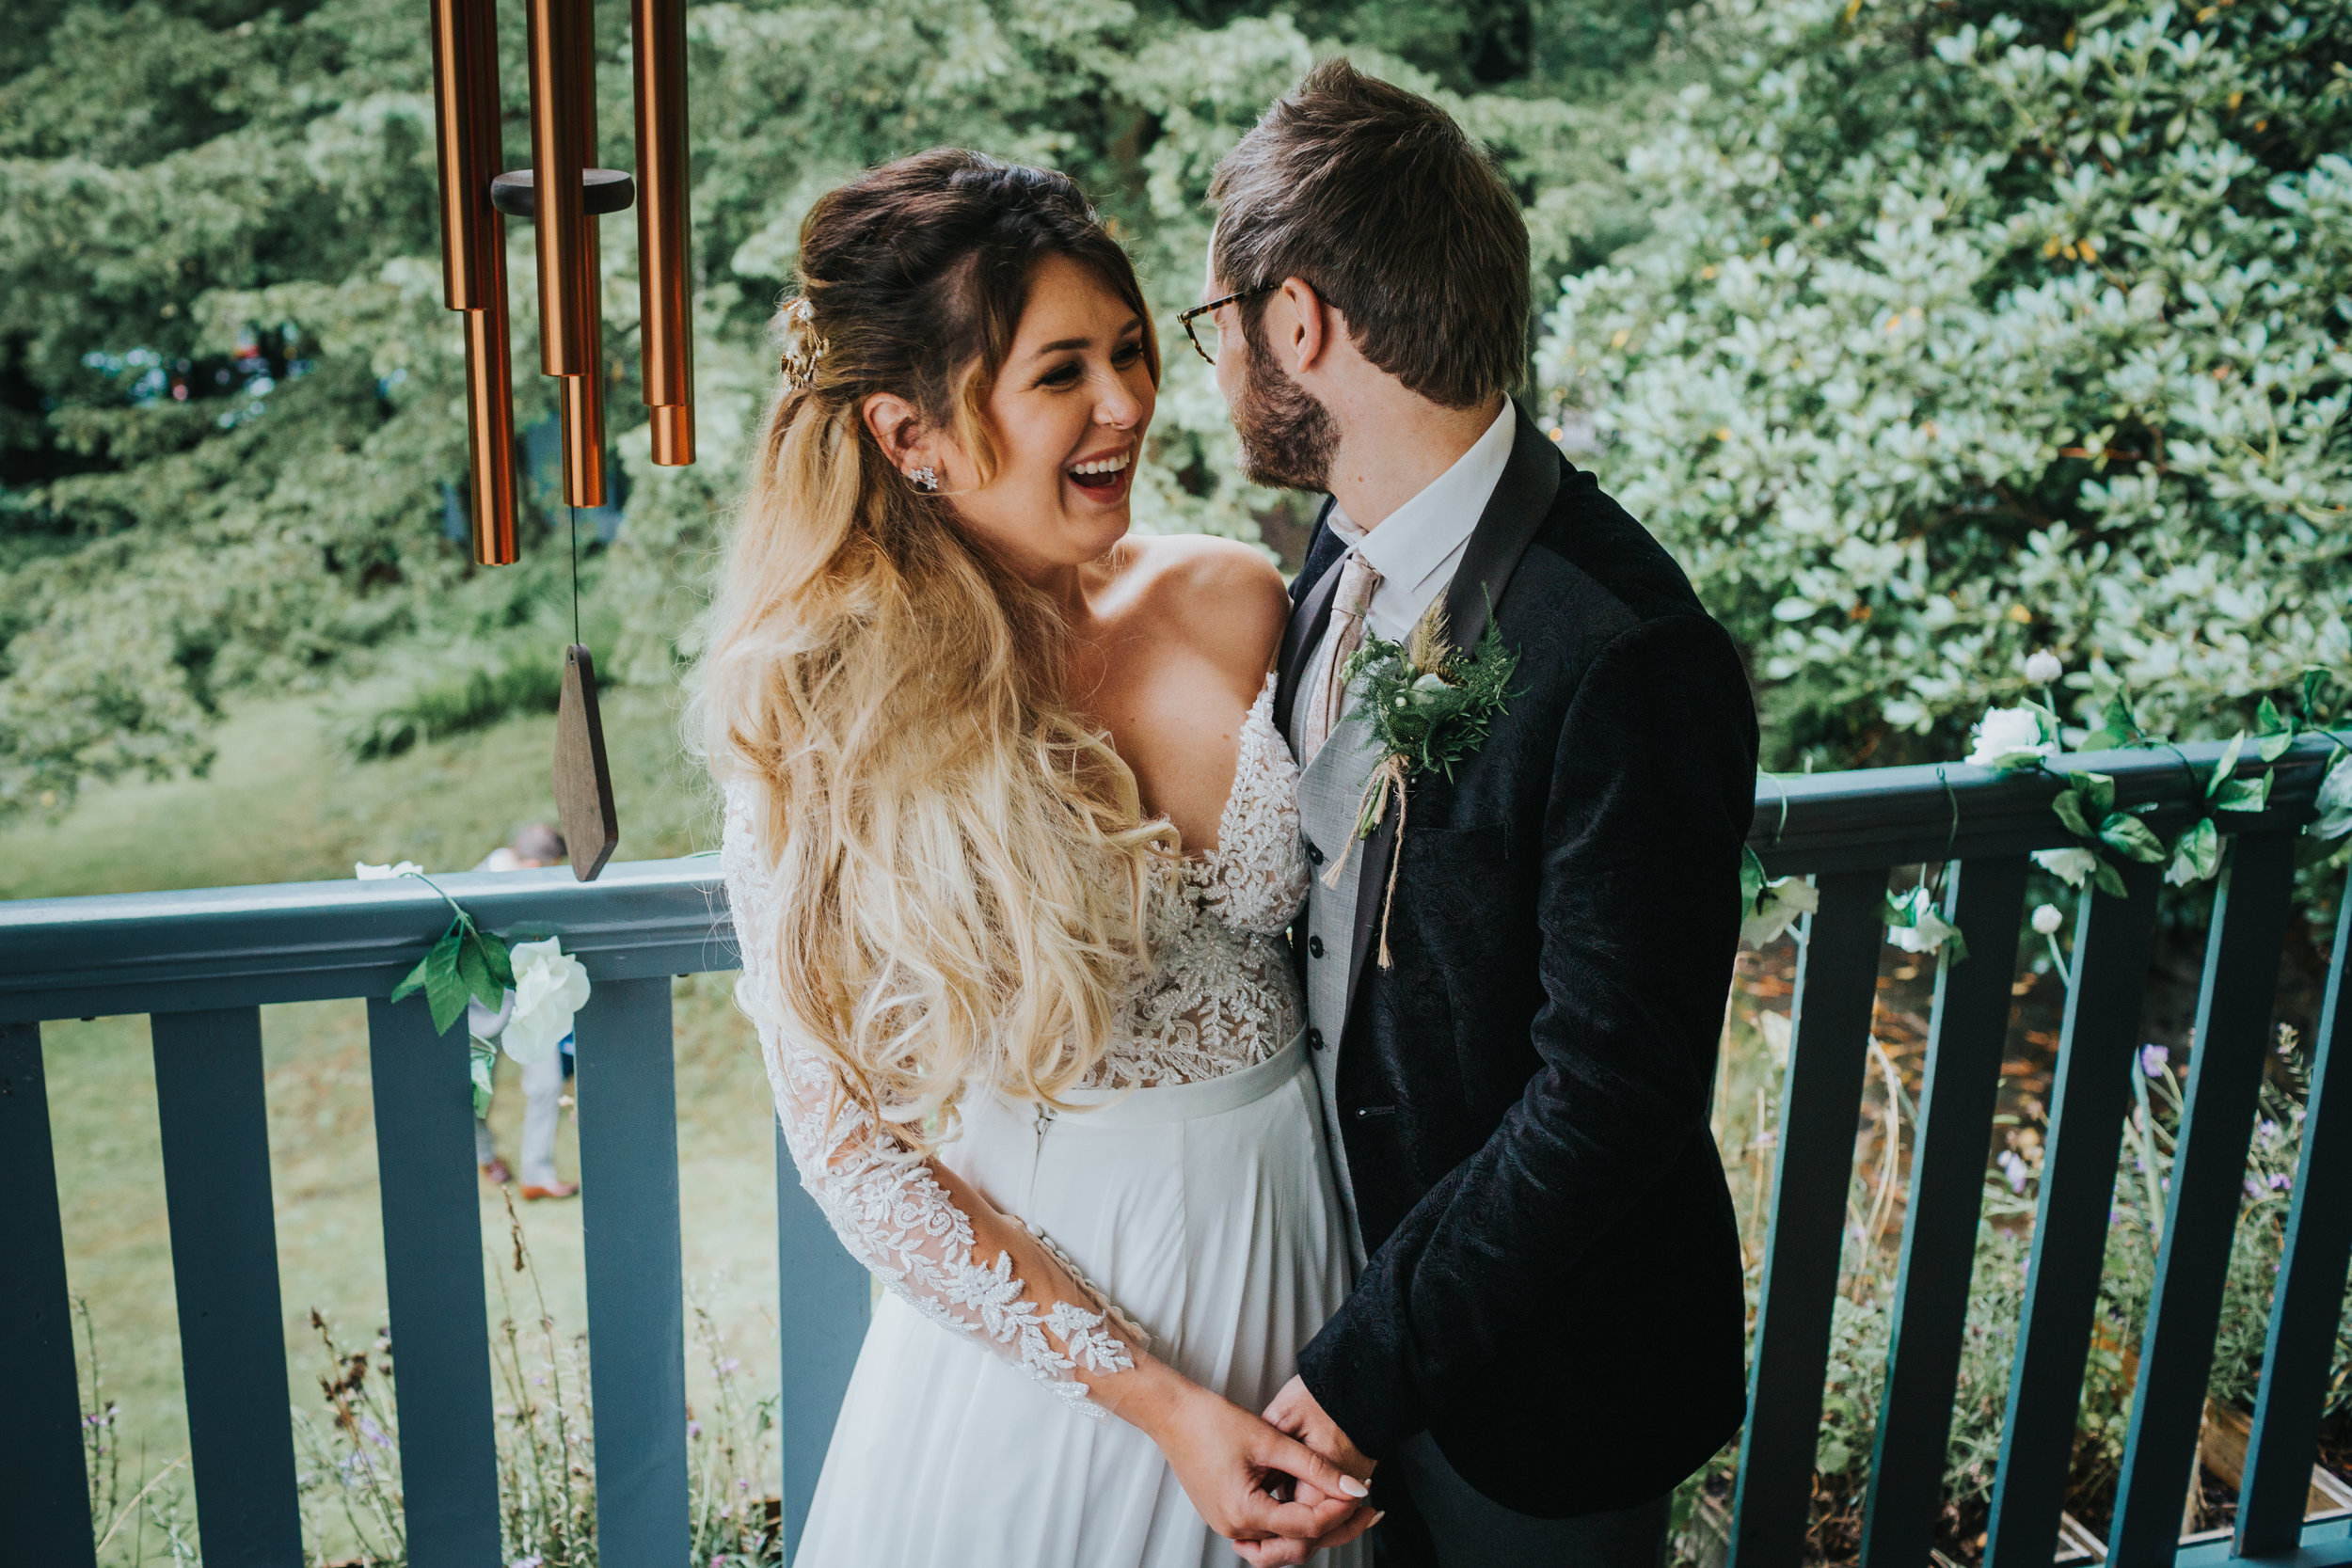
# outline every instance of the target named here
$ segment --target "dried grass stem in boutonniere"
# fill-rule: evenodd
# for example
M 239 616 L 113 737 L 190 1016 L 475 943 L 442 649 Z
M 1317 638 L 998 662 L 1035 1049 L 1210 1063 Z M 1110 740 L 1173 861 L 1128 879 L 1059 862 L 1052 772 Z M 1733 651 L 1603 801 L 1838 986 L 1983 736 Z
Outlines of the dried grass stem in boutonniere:
M 1364 676 L 1363 698 L 1355 712 L 1367 716 L 1380 752 L 1359 804 L 1355 839 L 1367 839 L 1380 827 L 1391 793 L 1396 800 L 1402 836 L 1409 781 L 1419 773 L 1441 772 L 1451 781 L 1454 767 L 1484 744 L 1493 719 L 1505 710 L 1518 656 L 1502 643 L 1489 603 L 1485 631 L 1474 652 L 1462 654 L 1448 640 L 1443 599 L 1431 604 L 1403 645 L 1370 635 L 1343 671 L 1347 683 Z M 1383 969 L 1392 966 L 1386 934 L 1401 855 L 1391 859 L 1382 914 L 1378 961 Z M 1354 845 L 1349 844 L 1324 876 L 1325 886 L 1337 890 Z

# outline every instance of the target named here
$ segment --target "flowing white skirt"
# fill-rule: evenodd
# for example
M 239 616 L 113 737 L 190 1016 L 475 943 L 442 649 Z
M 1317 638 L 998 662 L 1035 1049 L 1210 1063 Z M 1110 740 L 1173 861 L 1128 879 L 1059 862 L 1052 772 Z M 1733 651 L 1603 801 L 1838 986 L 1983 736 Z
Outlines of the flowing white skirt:
M 1346 1246 L 1304 1046 L 1296 1039 L 1269 1061 L 1206 1083 L 1085 1096 L 1087 1110 L 1057 1115 L 1040 1132 L 1034 1108 L 977 1096 L 964 1107 L 965 1132 L 941 1157 L 1002 1210 L 1029 1220 L 1153 1336 L 1152 1354 L 1249 1410 L 1261 1410 L 1294 1372 L 1296 1354 L 1342 1302 L 1347 1288 Z M 878 1305 L 837 1421 L 794 1568 L 1227 1568 L 1240 1560 L 1200 1519 L 1154 1444 L 1118 1417 L 1089 1420 L 983 1346 L 943 1328 L 887 1293 Z M 1321 1568 L 1359 1568 L 1371 1560 L 1362 1542 L 1315 1559 Z

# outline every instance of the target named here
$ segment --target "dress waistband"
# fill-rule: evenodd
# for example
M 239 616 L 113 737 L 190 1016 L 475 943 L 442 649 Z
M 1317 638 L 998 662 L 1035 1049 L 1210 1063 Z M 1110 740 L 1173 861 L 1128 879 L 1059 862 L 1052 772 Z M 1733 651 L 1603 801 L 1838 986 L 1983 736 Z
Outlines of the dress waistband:
M 1179 1122 L 1218 1115 L 1244 1107 L 1279 1090 L 1308 1067 L 1303 1029 L 1275 1054 L 1261 1062 L 1209 1080 L 1170 1085 L 1124 1089 L 1079 1089 L 1065 1091 L 1062 1098 L 1072 1110 L 1057 1119 L 1070 1129 L 1127 1127 Z M 1007 1106 L 1025 1112 L 1033 1109 L 1031 1102 L 1004 1101 Z

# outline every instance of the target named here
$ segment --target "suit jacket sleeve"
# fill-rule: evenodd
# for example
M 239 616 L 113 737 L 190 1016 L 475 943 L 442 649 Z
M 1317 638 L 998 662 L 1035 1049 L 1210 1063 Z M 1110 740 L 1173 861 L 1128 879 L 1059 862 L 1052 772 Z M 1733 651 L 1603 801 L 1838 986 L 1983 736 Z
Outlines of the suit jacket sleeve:
M 1432 1187 L 1380 1246 L 1352 1295 L 1300 1356 L 1301 1374 L 1327 1412 L 1364 1451 L 1377 1458 L 1429 1423 L 1454 1377 L 1513 1356 L 1515 1346 L 1546 1331 L 1546 1294 L 1706 1132 L 1712 1063 L 1738 923 L 1738 871 L 1753 808 L 1756 733 L 1753 705 L 1736 651 L 1720 626 L 1694 612 L 1648 620 L 1615 638 L 1585 669 L 1558 735 L 1545 812 L 1536 908 L 1544 999 L 1530 1026 L 1540 1068 L 1487 1141 Z

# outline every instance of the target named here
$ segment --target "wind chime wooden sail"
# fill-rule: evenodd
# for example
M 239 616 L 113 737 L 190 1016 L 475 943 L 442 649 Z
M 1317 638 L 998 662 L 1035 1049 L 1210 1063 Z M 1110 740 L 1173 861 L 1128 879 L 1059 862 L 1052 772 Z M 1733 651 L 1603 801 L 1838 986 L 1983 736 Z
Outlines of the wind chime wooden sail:
M 694 461 L 688 237 L 684 0 L 634 0 L 632 10 L 637 175 L 596 166 L 596 127 L 591 0 L 527 0 L 532 167 L 503 170 L 496 0 L 431 0 L 446 306 L 465 315 L 474 557 L 486 566 L 518 559 L 503 217 L 534 222 L 543 373 L 559 381 L 563 499 L 573 510 L 575 641 L 565 651 L 553 784 L 575 875 L 592 880 L 618 844 L 617 821 L 597 708 L 593 662 L 577 631 L 577 509 L 606 502 L 604 397 L 609 379 L 602 342 L 598 217 L 638 207 L 643 400 L 650 410 L 652 461 L 676 467 Z

